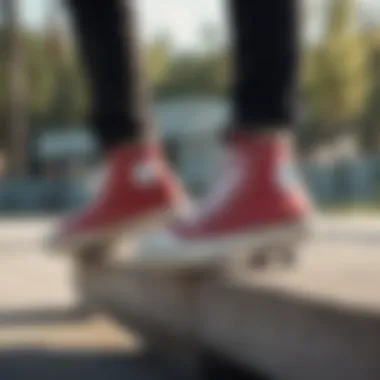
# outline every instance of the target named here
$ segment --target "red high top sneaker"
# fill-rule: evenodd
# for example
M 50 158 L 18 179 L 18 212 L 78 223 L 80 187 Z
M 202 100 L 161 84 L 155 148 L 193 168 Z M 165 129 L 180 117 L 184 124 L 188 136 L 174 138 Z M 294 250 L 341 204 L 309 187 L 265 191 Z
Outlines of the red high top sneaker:
M 294 245 L 306 237 L 311 204 L 303 186 L 297 176 L 294 165 L 292 141 L 288 134 L 278 133 L 253 135 L 248 133 L 235 134 L 231 141 L 231 156 L 220 181 L 206 198 L 198 204 L 186 218 L 180 218 L 168 228 L 143 237 L 137 246 L 136 253 L 136 264 L 157 265 L 166 268 L 204 264 L 227 255 L 252 253 L 257 249 L 280 246 L 288 247 Z
M 51 240 L 52 245 L 59 247 L 76 248 L 85 243 L 93 243 L 102 242 L 106 239 L 116 237 L 120 233 L 135 230 L 137 226 L 144 228 L 148 224 L 172 213 L 186 201 L 185 193 L 173 174 L 166 165 L 162 154 L 157 144 L 153 142 L 146 142 L 118 148 L 110 154 L 107 161 L 103 179 L 100 189 L 100 196 L 81 212 L 65 220 L 55 233 Z

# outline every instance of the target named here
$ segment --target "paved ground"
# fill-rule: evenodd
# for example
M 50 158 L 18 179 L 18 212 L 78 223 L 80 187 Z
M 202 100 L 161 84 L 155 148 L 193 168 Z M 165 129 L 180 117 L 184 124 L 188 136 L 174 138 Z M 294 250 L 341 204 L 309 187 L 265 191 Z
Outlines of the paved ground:
M 82 379 L 101 380 L 125 379 L 136 380 L 146 380 L 164 379 L 171 378 L 142 355 L 138 338 L 121 330 L 104 316 L 85 317 L 78 312 L 75 294 L 69 286 L 70 267 L 64 259 L 50 258 L 43 254 L 38 246 L 36 237 L 46 228 L 46 224 L 38 221 L 31 226 L 29 222 L 21 221 L 18 226 L 15 220 L 9 223 L 2 221 L 0 227 L 0 380 L 37 379 L 41 380 L 62 379 L 78 380 Z
M 69 285 L 70 268 L 67 261 L 46 256 L 42 251 L 38 240 L 48 227 L 46 220 L 0 220 L 0 380 L 53 379 L 75 379 L 109 380 L 125 378 L 132 379 L 164 379 L 169 378 L 139 354 L 140 343 L 136 337 L 123 331 L 102 316 L 86 318 L 77 313 L 75 295 Z M 302 253 L 301 265 L 296 271 L 266 274 L 261 275 L 260 281 L 268 281 L 273 286 L 287 287 L 291 291 L 302 292 L 307 295 L 336 298 L 343 301 L 353 297 L 365 308 L 380 302 L 378 290 L 380 286 L 380 218 L 352 218 L 346 219 L 338 218 L 322 221 L 320 237 Z
M 380 243 L 363 239 L 356 239 L 351 236 L 345 240 L 327 238 L 316 239 L 304 247 L 299 254 L 299 264 L 291 271 L 281 268 L 245 276 L 241 276 L 244 284 L 251 284 L 255 286 L 262 286 L 281 289 L 281 293 L 286 291 L 300 297 L 325 302 L 332 302 L 348 308 L 360 309 L 372 312 L 380 313 Z

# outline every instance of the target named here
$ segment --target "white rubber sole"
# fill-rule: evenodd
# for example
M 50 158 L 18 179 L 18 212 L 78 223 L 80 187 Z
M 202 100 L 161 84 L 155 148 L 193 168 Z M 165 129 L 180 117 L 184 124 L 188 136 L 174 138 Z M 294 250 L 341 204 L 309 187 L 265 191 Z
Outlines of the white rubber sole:
M 175 239 L 168 242 L 167 246 L 163 246 L 158 249 L 159 244 L 154 245 L 153 241 L 150 247 L 142 242 L 140 249 L 138 248 L 131 264 L 142 269 L 153 270 L 173 271 L 192 270 L 203 270 L 207 268 L 214 268 L 220 265 L 222 266 L 230 262 L 243 260 L 258 251 L 276 249 L 293 249 L 313 235 L 314 227 L 314 221 L 309 219 L 283 225 L 275 226 L 238 235 L 193 241 L 192 242 Z

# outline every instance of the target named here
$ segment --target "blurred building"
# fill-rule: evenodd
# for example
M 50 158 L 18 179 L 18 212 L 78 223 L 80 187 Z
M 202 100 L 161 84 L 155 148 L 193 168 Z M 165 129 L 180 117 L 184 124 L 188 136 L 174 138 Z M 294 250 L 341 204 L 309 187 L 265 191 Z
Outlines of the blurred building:
M 76 174 L 80 174 L 81 170 L 90 166 L 96 157 L 98 151 L 96 143 L 91 134 L 83 125 L 69 130 L 50 128 L 46 131 L 42 133 L 36 138 L 33 151 L 36 159 L 39 173 L 44 177 L 59 177 L 57 176 L 71 177 Z
M 174 168 L 181 176 L 189 187 L 196 192 L 200 192 L 204 190 L 216 175 L 222 152 L 217 136 L 226 124 L 228 109 L 226 102 L 211 98 L 196 99 L 190 98 L 179 98 L 181 99 L 163 101 L 156 105 L 154 110 L 157 122 L 157 129 L 159 136 L 165 144 L 167 155 Z M 89 130 L 83 126 L 70 126 L 70 128 L 49 128 L 36 138 L 33 151 L 38 163 L 39 171 L 43 176 L 63 176 L 68 177 L 79 176 L 98 159 L 99 151 L 97 144 Z
M 357 133 L 346 133 L 330 139 L 323 144 L 319 144 L 309 151 L 308 153 L 304 158 L 313 163 L 326 164 L 333 164 L 339 162 L 352 162 L 359 159 L 362 154 L 360 143 L 360 138 Z
M 187 98 L 174 101 L 161 102 L 155 110 L 159 134 L 165 144 L 168 157 L 174 168 L 181 176 L 187 185 L 195 192 L 203 192 L 209 185 L 217 174 L 223 155 L 223 151 L 220 142 L 219 136 L 227 124 L 229 112 L 229 108 L 227 102 L 212 98 L 196 99 Z

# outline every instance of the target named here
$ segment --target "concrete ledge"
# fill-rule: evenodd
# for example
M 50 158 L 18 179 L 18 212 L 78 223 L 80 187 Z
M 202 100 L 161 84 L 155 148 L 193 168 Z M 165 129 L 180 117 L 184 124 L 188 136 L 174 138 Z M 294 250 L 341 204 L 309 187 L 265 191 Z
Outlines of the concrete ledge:
M 310 380 L 325 379 L 375 380 L 380 378 L 379 346 L 380 342 L 380 314 L 370 313 L 359 309 L 345 308 L 310 299 L 306 300 L 291 294 L 282 293 L 271 289 L 256 288 L 248 285 L 219 283 L 211 284 L 203 289 L 199 308 L 203 314 L 200 334 L 202 343 L 247 366 L 258 367 L 278 379 Z
M 119 266 L 109 267 L 88 274 L 84 283 L 89 295 L 110 313 L 126 323 L 130 323 L 147 336 L 151 336 L 163 346 L 182 347 L 190 355 L 191 349 L 195 357 L 197 350 L 210 350 L 253 370 L 258 368 L 276 379 L 291 380 L 339 380 L 380 380 L 380 291 L 376 286 L 380 273 L 380 259 L 360 260 L 361 266 L 349 260 L 343 265 L 335 245 L 331 256 L 316 255 L 324 246 L 317 245 L 304 252 L 305 261 L 296 272 L 256 274 L 248 272 L 220 279 L 181 277 L 135 274 Z M 329 279 L 337 278 L 334 289 L 329 290 Z M 351 253 L 347 248 L 341 256 L 349 258 Z M 363 294 L 368 295 L 363 304 Z M 360 255 L 367 254 L 361 249 Z

